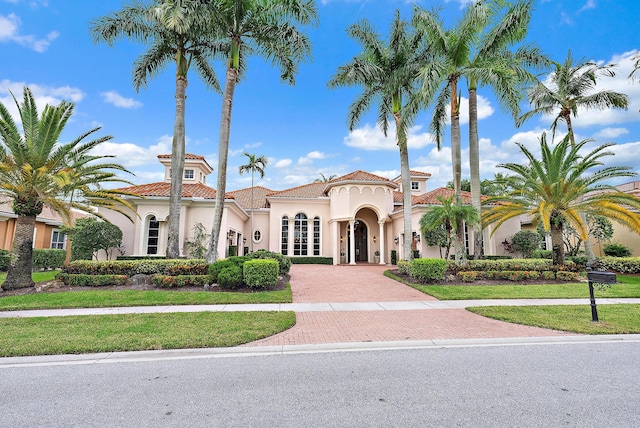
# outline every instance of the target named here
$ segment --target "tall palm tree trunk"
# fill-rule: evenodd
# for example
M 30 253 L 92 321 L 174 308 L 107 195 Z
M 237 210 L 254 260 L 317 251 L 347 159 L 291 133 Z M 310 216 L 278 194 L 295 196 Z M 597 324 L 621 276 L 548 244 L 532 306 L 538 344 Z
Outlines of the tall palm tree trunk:
M 469 151 L 470 173 L 470 181 L 472 205 L 480 215 L 481 209 L 481 187 L 479 165 L 479 151 L 477 109 L 477 81 L 471 78 L 469 88 Z M 482 228 L 481 223 L 473 225 L 474 239 L 474 259 L 477 260 L 482 257 Z
M 252 168 L 251 175 L 251 208 L 250 229 L 250 240 L 251 252 L 253 252 L 253 236 L 254 226 L 253 219 L 255 206 L 254 205 L 254 171 Z
M 565 255 L 563 237 L 562 238 L 563 232 L 561 222 L 557 221 L 555 217 L 552 215 L 550 232 L 551 230 L 552 256 L 553 259 L 552 262 L 555 265 L 563 265 L 565 261 Z
M 232 107 L 236 82 L 238 74 L 238 69 L 228 66 L 226 75 L 225 87 L 223 97 L 222 113 L 219 138 L 218 174 L 216 194 L 216 202 L 210 243 L 206 259 L 210 263 L 216 262 L 218 256 L 217 251 L 220 238 L 221 227 L 226 189 L 226 181 L 228 152 L 230 136 Z
M 452 158 L 453 178 L 456 204 L 462 204 L 461 191 L 461 144 L 459 114 L 459 108 L 457 94 L 457 79 L 453 79 L 451 85 L 451 144 Z M 464 220 L 458 219 L 456 226 L 455 258 L 457 264 L 464 264 L 466 261 L 466 250 L 464 244 Z
M 408 149 L 406 138 L 406 134 L 401 130 L 402 124 L 400 114 L 394 114 L 395 119 L 398 145 L 400 154 L 401 170 L 401 176 L 403 195 L 403 229 L 404 233 L 403 248 L 403 256 L 404 260 L 413 260 L 412 244 L 413 238 L 411 224 L 412 205 L 411 200 L 411 182 Z
M 185 154 L 185 110 L 186 88 L 188 84 L 186 77 L 178 75 L 176 79 L 176 108 L 172 148 L 171 171 L 171 182 L 169 208 L 168 237 L 166 256 L 169 259 L 174 259 L 180 257 L 180 237 L 179 235 L 180 227 L 181 196 Z
M 35 285 L 32 277 L 32 267 L 33 239 L 35 226 L 36 216 L 19 216 L 16 221 L 16 226 L 14 238 L 11 251 L 6 280 L 2 285 L 2 289 L 7 290 L 20 288 L 31 287 Z

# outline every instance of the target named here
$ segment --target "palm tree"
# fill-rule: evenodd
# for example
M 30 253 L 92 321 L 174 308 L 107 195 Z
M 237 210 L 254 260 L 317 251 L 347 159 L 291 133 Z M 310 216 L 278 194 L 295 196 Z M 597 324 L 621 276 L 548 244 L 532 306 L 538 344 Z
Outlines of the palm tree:
M 185 111 L 186 91 L 190 66 L 193 62 L 199 75 L 208 87 L 220 93 L 219 84 L 214 71 L 206 61 L 216 56 L 219 51 L 219 42 L 211 35 L 210 6 L 199 0 L 154 0 L 150 3 L 135 2 L 110 15 L 99 18 L 90 24 L 94 42 L 106 42 L 112 47 L 118 39 L 123 38 L 141 42 L 149 45 L 149 49 L 135 60 L 133 72 L 133 84 L 137 92 L 142 87 L 146 87 L 148 78 L 157 76 L 161 70 L 171 63 L 176 63 L 175 116 L 173 135 L 171 167 L 171 184 L 169 208 L 168 235 L 166 254 L 167 258 L 177 258 L 180 254 L 180 210 L 185 151 Z
M 295 22 L 303 25 L 314 24 L 318 18 L 314 0 L 221 0 L 213 2 L 214 11 L 212 13 L 213 26 L 223 38 L 223 50 L 228 58 L 222 104 L 222 115 L 220 124 L 219 141 L 218 170 L 215 210 L 211 238 L 207 254 L 207 261 L 211 263 L 217 259 L 217 250 L 220 234 L 226 187 L 226 178 L 233 98 L 236 84 L 245 72 L 247 57 L 257 54 L 280 68 L 282 80 L 294 85 L 299 63 L 310 55 L 310 43 L 306 35 L 297 28 Z
M 122 198 L 123 194 L 135 196 L 127 193 L 101 188 L 102 183 L 114 182 L 129 183 L 117 177 L 116 172 L 130 172 L 118 164 L 102 161 L 113 156 L 98 156 L 90 154 L 91 150 L 113 137 L 105 136 L 89 141 L 83 141 L 101 128 L 96 128 L 84 133 L 69 143 L 61 144 L 59 139 L 67 122 L 73 113 L 74 103 L 63 101 L 57 106 L 46 105 L 40 116 L 31 91 L 25 86 L 21 105 L 12 94 L 24 131 L 22 135 L 7 108 L 0 102 L 0 196 L 13 201 L 13 211 L 17 216 L 16 227 L 7 276 L 1 288 L 8 289 L 34 286 L 31 276 L 33 238 L 36 218 L 46 205 L 60 214 L 65 224 L 70 225 L 72 208 L 94 213 L 93 207 L 102 206 L 121 213 L 132 219 L 126 209 L 133 210 L 131 204 Z
M 509 47 L 521 41 L 526 35 L 532 12 L 532 0 L 524 0 L 509 4 L 505 12 L 498 5 L 491 10 L 493 25 L 480 35 L 467 67 L 469 102 L 469 154 L 471 193 L 472 204 L 479 213 L 481 209 L 481 187 L 478 137 L 477 92 L 478 85 L 487 85 L 492 88 L 502 107 L 512 113 L 515 120 L 519 116 L 522 93 L 521 88 L 525 83 L 537 81 L 535 77 L 525 67 L 545 65 L 549 62 L 535 47 L 523 45 L 515 52 L 510 52 Z M 479 259 L 482 254 L 482 234 L 481 223 L 474 225 L 474 259 Z
M 573 129 L 571 117 L 577 117 L 579 110 L 618 108 L 627 110 L 628 106 L 628 98 L 625 94 L 607 90 L 595 92 L 598 77 L 603 76 L 614 77 L 614 64 L 599 65 L 591 61 L 580 61 L 575 65 L 570 50 L 564 64 L 555 63 L 555 72 L 551 74 L 548 84 L 541 82 L 530 89 L 528 96 L 533 109 L 520 117 L 517 122 L 517 126 L 521 125 L 524 121 L 538 114 L 552 114 L 557 113 L 551 125 L 552 137 L 554 137 L 559 122 L 565 122 L 571 143 L 575 145 L 575 135 Z M 585 249 L 589 266 L 595 262 L 595 256 L 588 240 L 585 240 Z
M 562 237 L 564 224 L 570 224 L 585 241 L 588 235 L 588 227 L 584 219 L 586 215 L 603 216 L 617 221 L 634 231 L 640 233 L 640 216 L 631 209 L 640 209 L 640 198 L 620 191 L 604 182 L 613 178 L 634 176 L 629 167 L 605 167 L 594 172 L 590 170 L 603 164 L 602 158 L 614 154 L 607 150 L 613 143 L 601 145 L 584 155 L 579 153 L 591 140 L 584 140 L 576 144 L 571 143 L 571 134 L 567 135 L 552 149 L 547 142 L 546 133 L 540 137 L 541 155 L 537 156 L 531 153 L 524 145 L 517 143 L 521 150 L 528 160 L 528 164 L 507 163 L 499 166 L 508 170 L 523 184 L 504 195 L 487 198 L 484 203 L 493 205 L 482 217 L 484 226 L 494 224 L 496 229 L 509 219 L 522 215 L 530 216 L 534 225 L 541 222 L 546 232 L 551 232 L 553 259 L 554 264 L 564 264 L 564 247 Z
M 410 30 L 407 22 L 401 19 L 397 10 L 391 28 L 388 43 L 383 42 L 367 20 L 348 27 L 347 33 L 362 46 L 362 52 L 345 65 L 341 66 L 328 83 L 329 87 L 363 85 L 363 91 L 350 106 L 347 119 L 349 130 L 353 131 L 365 113 L 373 103 L 377 103 L 377 112 L 378 124 L 386 137 L 389 127 L 389 123 L 392 119 L 395 124 L 396 141 L 400 152 L 401 180 L 402 181 L 404 230 L 403 255 L 406 260 L 410 260 L 413 255 L 411 248 L 411 193 L 409 159 L 407 141 L 407 133 L 422 105 L 418 96 L 417 74 L 419 65 L 425 62 L 428 54 L 419 34 Z
M 241 175 L 246 172 L 251 172 L 251 244 L 251 252 L 253 252 L 253 213 L 255 209 L 254 200 L 254 173 L 257 172 L 260 174 L 260 179 L 264 178 L 265 173 L 265 169 L 268 163 L 268 159 L 263 155 L 256 157 L 256 155 L 245 152 L 246 153 L 242 154 L 248 158 L 247 164 L 241 165 L 239 168 L 239 172 Z
M 447 235 L 447 240 L 445 256 L 445 260 L 448 260 L 450 248 L 452 244 L 452 238 L 457 232 L 458 225 L 466 223 L 473 225 L 480 222 L 480 217 L 479 213 L 473 206 L 455 203 L 455 195 L 448 198 L 443 196 L 438 196 L 437 199 L 441 205 L 430 207 L 426 213 L 420 218 L 420 226 L 421 232 L 424 236 L 429 232 L 444 227 Z
M 336 174 L 329 175 L 328 177 L 321 173 L 322 172 L 319 173 L 321 177 L 314 180 L 314 182 L 319 183 L 327 183 L 332 180 L 338 177 L 337 176 Z
M 413 21 L 414 25 L 424 36 L 432 51 L 432 56 L 422 63 L 420 74 L 423 86 L 422 91 L 426 100 L 435 96 L 435 106 L 430 128 L 440 149 L 446 123 L 450 119 L 451 133 L 451 146 L 454 190 L 457 204 L 461 204 L 461 166 L 460 115 L 458 83 L 462 77 L 469 74 L 469 61 L 472 48 L 482 30 L 486 26 L 490 16 L 490 11 L 484 2 L 475 2 L 466 7 L 462 18 L 453 29 L 446 30 L 437 10 L 428 11 L 416 6 Z M 466 257 L 464 246 L 464 234 L 462 224 L 458 224 L 456 240 L 456 263 L 463 264 Z M 447 102 L 451 107 L 447 116 Z

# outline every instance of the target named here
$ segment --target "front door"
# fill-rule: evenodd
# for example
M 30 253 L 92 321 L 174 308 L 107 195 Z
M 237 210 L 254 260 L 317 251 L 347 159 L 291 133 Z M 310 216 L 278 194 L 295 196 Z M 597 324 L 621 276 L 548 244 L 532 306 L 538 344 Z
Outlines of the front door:
M 355 261 L 357 262 L 361 261 L 368 262 L 368 238 L 367 227 L 363 222 L 357 221 L 354 228 L 355 242 Z M 350 247 L 348 244 L 347 248 L 347 252 Z M 350 255 L 351 254 L 347 254 L 349 259 Z

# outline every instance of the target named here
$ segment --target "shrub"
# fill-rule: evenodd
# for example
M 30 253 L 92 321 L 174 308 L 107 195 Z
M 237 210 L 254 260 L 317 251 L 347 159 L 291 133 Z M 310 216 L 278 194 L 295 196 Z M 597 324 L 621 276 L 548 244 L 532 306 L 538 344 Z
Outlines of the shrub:
M 552 264 L 551 260 L 541 259 L 503 259 L 501 260 L 469 260 L 465 270 L 484 271 L 490 270 L 501 271 L 542 271 L 552 269 Z
M 211 284 L 219 282 L 218 277 L 222 270 L 228 267 L 235 266 L 239 267 L 242 273 L 242 265 L 251 258 L 247 256 L 235 256 L 225 259 L 221 259 L 210 265 L 208 269 L 208 274 L 210 278 L 210 282 Z
M 396 265 L 397 263 L 397 251 L 395 250 L 391 250 L 391 255 L 390 260 L 392 265 Z
M 292 262 L 292 259 L 279 253 L 266 250 L 262 249 L 249 254 L 246 256 L 250 259 L 273 259 L 279 262 L 279 271 L 280 275 L 285 275 L 289 274 Z M 330 264 L 332 264 L 332 258 Z
M 294 257 L 290 258 L 292 264 L 320 264 L 333 265 L 333 258 L 329 257 L 309 256 L 305 256 L 301 257 Z
M 561 270 L 556 272 L 556 279 L 562 281 L 573 281 L 578 279 L 578 274 L 575 272 L 567 271 L 563 271 Z
M 475 271 L 463 271 L 458 273 L 458 274 L 463 282 L 472 282 L 476 280 L 479 275 L 479 272 Z
M 442 259 L 436 259 L 422 258 L 420 259 L 416 259 L 411 262 L 411 276 L 417 280 L 427 282 L 435 280 L 440 280 L 444 278 L 444 274 L 447 268 L 447 262 Z
M 552 259 L 553 250 L 541 250 L 539 249 L 532 252 L 532 258 L 541 259 Z
M 243 272 L 241 267 L 237 265 L 231 265 L 223 268 L 220 272 L 217 277 L 217 282 L 219 286 L 224 289 L 235 289 L 241 287 L 243 283 Z
M 483 257 L 485 258 L 483 259 L 490 260 L 503 260 L 512 259 L 512 256 L 506 255 L 488 255 Z
M 399 260 L 397 264 L 399 272 L 399 273 L 407 275 L 410 275 L 411 271 L 411 262 L 403 260 Z
M 116 285 L 123 285 L 128 278 L 124 275 L 97 275 L 77 274 L 59 273 L 55 278 L 62 281 L 67 285 L 72 286 L 88 286 L 92 287 Z
M 204 287 L 204 285 L 209 283 L 209 275 L 179 275 L 175 276 L 159 275 L 154 275 L 152 278 L 152 283 L 155 287 L 168 288 L 177 288 L 193 286 L 199 286 Z
M 60 269 L 64 264 L 66 256 L 66 251 L 62 249 L 33 249 L 33 260 L 32 264 L 34 269 Z
M 142 260 L 122 260 L 100 261 L 73 261 L 62 269 L 66 272 L 73 274 L 111 274 L 131 276 L 138 274 L 182 275 L 202 275 L 207 274 L 208 266 L 205 260 L 189 259 L 146 259 Z
M 601 258 L 598 258 L 598 261 L 604 270 L 609 270 L 621 273 L 628 273 L 633 274 L 640 273 L 640 257 L 627 257 L 623 258 L 613 257 L 605 257 Z
M 8 250 L 0 250 L 0 271 L 6 271 L 8 268 L 9 263 L 10 253 Z
M 279 269 L 279 263 L 275 260 L 266 260 L 257 259 L 245 262 L 243 266 L 243 275 L 244 281 L 249 288 L 264 289 L 277 285 Z
M 616 243 L 612 243 L 604 246 L 603 251 L 606 256 L 615 257 L 631 257 L 632 253 L 631 249 L 621 244 Z
M 541 278 L 547 280 L 554 280 L 555 278 L 555 272 L 551 271 L 542 271 L 541 273 L 540 271 Z
M 512 243 L 514 250 L 521 253 L 524 258 L 531 258 L 532 254 L 535 250 L 539 248 L 540 243 L 542 239 L 541 235 L 537 232 L 528 230 L 521 230 L 513 235 L 511 244 Z

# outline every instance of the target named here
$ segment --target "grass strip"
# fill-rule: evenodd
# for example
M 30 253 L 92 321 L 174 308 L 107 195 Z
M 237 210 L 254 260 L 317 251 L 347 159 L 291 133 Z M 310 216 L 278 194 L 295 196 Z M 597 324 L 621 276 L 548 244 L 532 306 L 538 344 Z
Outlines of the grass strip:
M 427 285 L 408 282 L 389 271 L 385 271 L 385 276 L 403 283 L 424 293 L 432 296 L 440 300 L 468 300 L 491 299 L 536 299 L 589 298 L 589 293 L 588 283 L 535 284 L 519 285 L 514 284 L 488 285 L 440 285 Z M 617 275 L 618 284 L 611 284 L 609 288 L 602 289 L 596 288 L 595 293 L 596 298 L 640 298 L 640 276 Z
M 597 305 L 599 322 L 592 322 L 590 305 L 552 306 L 528 306 L 524 307 L 506 306 L 477 307 L 467 308 L 468 311 L 487 317 L 506 322 L 590 335 L 607 334 L 640 334 L 640 305 L 632 304 Z
M 63 354 L 74 354 L 104 352 L 217 347 L 231 347 L 257 340 L 283 331 L 295 325 L 295 314 L 291 312 L 199 312 L 191 313 L 137 314 L 116 315 L 21 318 L 0 319 L 0 357 Z
M 19 310 L 49 309 L 147 306 L 180 305 L 246 304 L 285 303 L 292 302 L 290 283 L 285 289 L 276 291 L 242 292 L 211 292 L 207 291 L 197 292 L 182 292 L 178 290 L 113 290 L 103 289 L 34 294 L 0 297 L 0 310 L 6 311 Z

